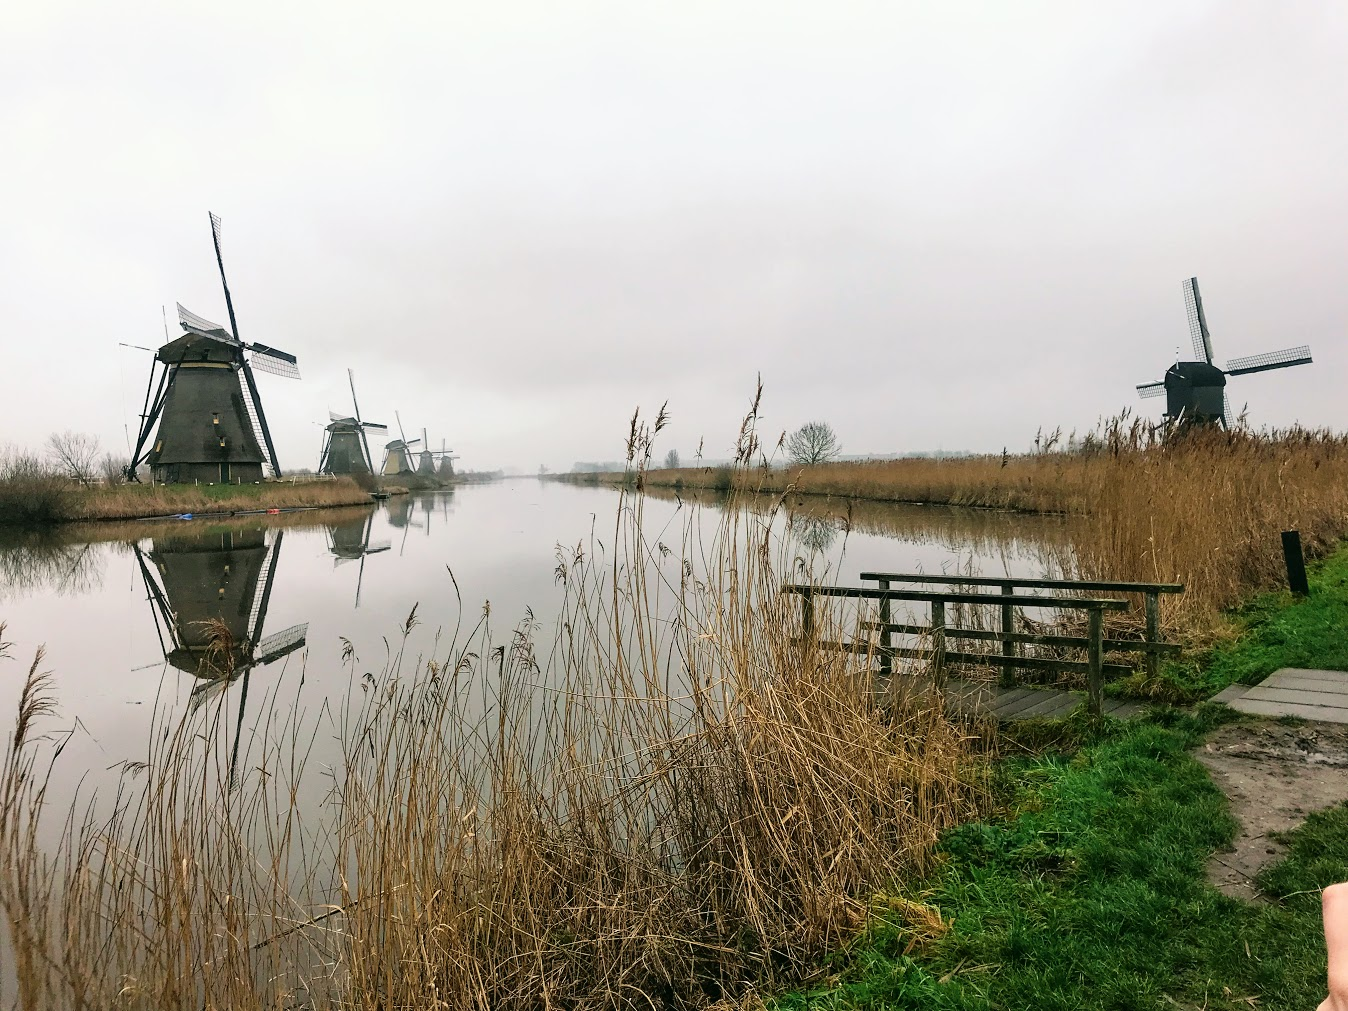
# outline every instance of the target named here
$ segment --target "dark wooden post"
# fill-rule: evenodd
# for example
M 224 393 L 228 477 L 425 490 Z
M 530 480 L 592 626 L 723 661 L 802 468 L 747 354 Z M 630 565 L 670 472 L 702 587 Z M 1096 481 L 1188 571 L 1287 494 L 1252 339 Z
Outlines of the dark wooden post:
M 1016 683 L 1015 666 L 1010 660 L 1015 654 L 1015 644 L 1010 637 L 1013 631 L 1013 606 L 1004 602 L 1001 606 L 1001 630 L 1003 637 L 1001 643 L 1001 651 L 1004 658 L 1000 678 L 1000 685 L 1005 688 L 1013 688 Z M 1010 583 L 1003 583 L 1000 590 L 1004 596 L 1014 594 L 1014 585 Z
M 1146 641 L 1150 644 L 1160 643 L 1159 599 L 1159 594 L 1153 591 L 1145 593 L 1145 607 Z M 1145 667 L 1148 678 L 1153 679 L 1158 676 L 1160 655 L 1156 651 L 1149 651 L 1145 657 Z
M 1088 609 L 1088 710 L 1091 717 L 1098 721 L 1102 715 L 1103 691 L 1103 611 L 1099 606 Z
M 814 616 L 813 593 L 811 588 L 804 588 L 800 594 L 802 606 L 802 618 L 801 625 L 803 642 L 807 642 L 812 637 L 814 630 Z
M 932 674 L 938 686 L 943 685 L 946 647 L 945 600 L 932 600 L 931 605 L 931 633 L 932 637 L 931 660 Z
M 880 639 L 880 672 L 885 675 L 892 674 L 892 657 L 890 651 L 892 644 L 892 634 L 888 627 L 891 622 L 891 601 L 886 595 L 880 599 L 879 608 L 879 620 L 882 625 Z M 883 579 L 878 581 L 879 589 L 884 590 L 890 589 L 890 581 Z
M 1297 596 L 1305 596 L 1309 594 L 1309 587 L 1305 567 L 1304 554 L 1298 530 L 1283 531 L 1281 537 L 1289 587 L 1292 593 Z

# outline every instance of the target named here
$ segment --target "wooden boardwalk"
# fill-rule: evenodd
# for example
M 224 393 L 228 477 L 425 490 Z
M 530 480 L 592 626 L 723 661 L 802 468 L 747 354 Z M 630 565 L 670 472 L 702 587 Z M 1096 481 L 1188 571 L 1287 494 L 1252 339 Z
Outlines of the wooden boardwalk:
M 1289 716 L 1318 721 L 1348 724 L 1348 672 L 1286 668 L 1276 672 L 1256 686 L 1233 685 L 1214 696 L 1213 701 L 1223 702 L 1241 712 L 1270 717 Z
M 1003 688 L 993 684 L 952 678 L 945 683 L 946 706 L 951 713 L 966 717 L 991 717 L 1001 721 L 1062 717 L 1084 703 L 1086 693 L 1038 687 Z M 1118 719 L 1128 719 L 1141 715 L 1147 703 L 1107 697 L 1103 703 L 1103 714 Z

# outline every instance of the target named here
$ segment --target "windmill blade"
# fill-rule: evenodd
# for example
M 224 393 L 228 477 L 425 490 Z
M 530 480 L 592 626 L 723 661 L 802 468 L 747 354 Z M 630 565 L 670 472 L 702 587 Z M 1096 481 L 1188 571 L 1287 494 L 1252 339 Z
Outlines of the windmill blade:
M 213 242 L 231 327 L 235 339 L 237 340 L 239 332 L 225 273 L 223 265 L 221 240 L 222 224 L 221 219 L 213 213 L 208 212 L 211 221 Z
M 1313 363 L 1309 346 L 1300 346 L 1232 360 L 1228 362 L 1224 371 L 1229 375 L 1240 375 Z
M 395 419 L 399 430 L 400 438 L 406 447 L 408 444 L 401 423 L 399 412 L 395 410 Z
M 372 431 L 388 432 L 388 426 L 380 423 L 360 422 L 359 424 L 365 429 Z
M 295 625 L 269 636 L 261 641 L 256 648 L 253 664 L 257 666 L 265 666 L 303 647 L 306 642 L 308 623 Z
M 1207 326 L 1196 277 L 1191 277 L 1183 282 L 1187 316 L 1195 355 L 1208 364 L 1212 364 L 1213 358 L 1210 336 Z
M 233 340 L 233 337 L 226 328 L 194 313 L 187 309 L 180 303 L 175 302 L 180 322 L 180 326 L 187 331 L 218 339 Z
M 370 544 L 364 553 L 365 555 L 380 553 L 391 550 L 391 541 L 381 541 Z
M 1231 431 L 1235 424 L 1228 395 L 1223 391 L 1223 426 L 1226 431 Z
M 350 416 L 343 416 L 329 410 L 330 422 L 340 422 L 347 423 L 353 426 L 357 424 L 356 419 Z
M 1138 384 L 1136 387 L 1140 397 L 1144 399 L 1152 398 L 1164 395 L 1165 391 L 1164 383 L 1158 381 L 1142 384 Z
M 294 356 L 270 347 L 258 344 L 246 346 L 252 353 L 251 364 L 255 369 L 284 377 L 296 379 L 301 378 L 297 365 L 297 360 Z

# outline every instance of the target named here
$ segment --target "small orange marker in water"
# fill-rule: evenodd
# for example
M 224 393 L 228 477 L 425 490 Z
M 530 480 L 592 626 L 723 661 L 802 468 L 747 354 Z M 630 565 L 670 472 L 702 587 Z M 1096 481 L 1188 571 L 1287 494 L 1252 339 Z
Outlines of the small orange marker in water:
M 279 508 L 270 508 L 266 510 L 266 513 L 270 515 L 273 514 L 279 514 L 280 510 Z

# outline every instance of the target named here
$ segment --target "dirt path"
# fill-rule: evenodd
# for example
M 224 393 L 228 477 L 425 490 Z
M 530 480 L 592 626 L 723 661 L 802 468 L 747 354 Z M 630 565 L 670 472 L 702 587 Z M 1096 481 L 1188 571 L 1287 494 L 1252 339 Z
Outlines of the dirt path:
M 1261 869 L 1280 860 L 1287 850 L 1269 836 L 1298 826 L 1310 812 L 1348 800 L 1348 725 L 1306 722 L 1293 726 L 1274 721 L 1253 721 L 1225 726 L 1214 733 L 1196 755 L 1229 798 L 1233 815 L 1241 825 L 1232 850 L 1214 854 L 1208 865 L 1209 880 L 1225 894 L 1253 902 L 1263 899 L 1252 880 Z

